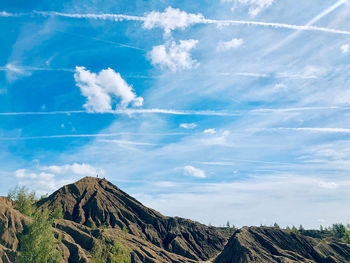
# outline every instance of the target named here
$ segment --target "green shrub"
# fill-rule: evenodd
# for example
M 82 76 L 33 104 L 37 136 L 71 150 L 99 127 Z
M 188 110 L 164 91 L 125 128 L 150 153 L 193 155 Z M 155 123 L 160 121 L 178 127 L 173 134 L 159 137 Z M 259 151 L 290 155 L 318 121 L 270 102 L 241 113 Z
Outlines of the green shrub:
M 120 238 L 116 239 L 111 239 L 104 237 L 100 239 L 95 240 L 93 250 L 92 248 L 91 257 L 92 257 L 90 262 L 93 263 L 99 263 L 103 262 L 110 263 L 130 263 L 131 261 L 130 256 L 130 252 L 121 241 Z
M 14 208 L 18 210 L 22 213 L 28 216 L 32 216 L 35 210 L 34 204 L 35 200 L 35 192 L 29 192 L 29 191 L 26 187 L 22 187 L 16 186 L 14 189 L 9 192 L 8 197 L 8 198 L 12 200 L 14 204 Z
M 45 209 L 37 209 L 33 215 L 33 222 L 29 226 L 24 233 L 20 238 L 20 245 L 18 263 L 62 263 L 62 257 L 60 253 L 56 249 L 56 241 L 53 234 L 52 229 L 52 225 L 53 219 L 50 215 L 49 211 L 45 207 Z

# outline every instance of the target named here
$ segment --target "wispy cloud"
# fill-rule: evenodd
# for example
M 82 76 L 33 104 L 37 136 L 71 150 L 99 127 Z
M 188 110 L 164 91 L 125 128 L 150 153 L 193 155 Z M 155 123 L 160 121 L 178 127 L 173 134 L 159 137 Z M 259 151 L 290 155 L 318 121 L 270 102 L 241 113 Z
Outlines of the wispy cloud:
M 238 48 L 239 47 L 244 43 L 243 39 L 239 38 L 233 38 L 232 40 L 228 41 L 221 41 L 219 42 L 217 47 L 217 51 L 225 51 Z
M 146 146 L 158 146 L 159 144 L 144 142 L 133 141 L 125 140 L 118 140 L 112 139 L 114 140 L 102 140 L 102 142 L 112 143 L 119 144 L 131 145 Z M 177 133 L 176 137 L 178 135 Z
M 193 129 L 197 127 L 198 126 L 194 123 L 181 123 L 180 126 L 181 128 L 188 129 Z
M 195 167 L 191 166 L 186 166 L 182 169 L 184 170 L 184 175 L 198 178 L 206 178 L 206 175 L 204 171 Z
M 83 138 L 112 137 L 116 137 L 124 135 L 143 136 L 151 135 L 154 136 L 178 136 L 187 135 L 187 133 L 137 133 L 125 132 L 121 132 L 119 133 L 114 133 L 106 134 L 102 133 L 96 134 L 72 134 L 52 135 L 42 136 L 20 137 L 0 137 L 0 141 L 5 141 L 26 140 L 47 139 L 73 138 Z M 136 144 L 136 142 L 117 140 L 113 141 L 115 142 L 127 144 L 132 144 L 132 143 Z
M 305 26 L 308 27 L 312 26 L 314 24 L 320 20 L 324 17 L 332 12 L 347 2 L 347 0 L 339 0 L 334 4 L 309 21 Z M 269 53 L 281 47 L 299 35 L 302 30 L 301 28 L 300 30 L 298 30 L 280 42 L 278 43 L 270 49 L 269 49 L 267 53 Z
M 286 131 L 303 131 L 307 132 L 324 133 L 343 133 L 347 134 L 350 133 L 350 129 L 346 128 L 320 128 L 312 127 L 314 128 L 306 127 L 301 128 L 287 127 L 282 127 L 278 128 L 267 128 L 263 130 L 281 131 L 285 130 Z
M 231 3 L 233 2 L 238 3 L 245 5 L 249 5 L 249 14 L 254 17 L 254 16 L 258 15 L 261 11 L 270 6 L 273 4 L 274 0 L 221 0 L 222 2 Z
M 345 54 L 349 53 L 350 49 L 350 45 L 349 44 L 345 44 L 341 46 L 341 50 L 343 54 Z
M 207 129 L 202 132 L 205 134 L 216 134 L 216 129 L 212 128 L 208 129 Z

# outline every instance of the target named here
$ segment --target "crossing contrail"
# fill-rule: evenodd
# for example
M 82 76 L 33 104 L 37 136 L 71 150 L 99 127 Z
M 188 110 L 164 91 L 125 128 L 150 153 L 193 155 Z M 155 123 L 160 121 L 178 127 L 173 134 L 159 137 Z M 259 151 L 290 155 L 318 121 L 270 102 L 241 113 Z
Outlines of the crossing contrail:
M 346 35 L 350 35 L 350 31 L 336 29 L 323 27 L 314 26 L 310 25 L 343 4 L 346 0 L 340 0 L 334 5 L 322 13 L 305 25 L 296 25 L 283 23 L 267 22 L 239 20 L 227 20 L 209 19 L 203 18 L 195 22 L 198 24 L 214 24 L 220 26 L 231 26 L 236 25 L 255 26 L 275 28 L 286 29 L 301 31 L 312 31 L 329 33 L 336 34 Z M 28 13 L 20 13 L 16 14 L 3 11 L 0 12 L 0 16 L 4 17 L 27 16 L 39 15 L 44 16 L 50 16 L 63 17 L 83 19 L 109 20 L 118 22 L 121 21 L 132 21 L 145 22 L 148 16 L 136 16 L 121 14 L 90 14 L 72 13 L 50 12 L 35 11 Z
M 324 17 L 335 10 L 339 7 L 343 5 L 348 1 L 346 0 L 340 0 L 334 4 L 330 7 L 325 10 L 308 22 L 305 26 L 309 27 L 313 25 L 313 24 L 317 22 Z M 297 30 L 297 31 L 293 33 L 286 38 L 280 42 L 278 43 L 266 52 L 265 55 L 266 55 L 278 49 L 299 35 L 302 30 Z

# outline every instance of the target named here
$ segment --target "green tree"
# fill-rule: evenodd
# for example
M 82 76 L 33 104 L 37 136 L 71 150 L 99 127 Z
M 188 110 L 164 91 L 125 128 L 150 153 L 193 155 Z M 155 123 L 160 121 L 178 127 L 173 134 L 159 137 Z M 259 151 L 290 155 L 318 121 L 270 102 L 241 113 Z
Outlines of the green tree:
M 63 217 L 63 209 L 61 205 L 58 205 L 54 210 L 51 215 L 52 218 L 55 219 L 62 219 Z
M 273 226 L 274 228 L 278 228 L 279 230 L 280 227 L 277 223 L 276 221 Z
M 47 208 L 36 210 L 33 216 L 33 222 L 29 226 L 24 232 L 24 233 L 20 238 L 20 243 L 18 263 L 62 263 L 62 257 L 60 253 L 56 248 L 56 241 L 52 231 L 52 227 L 53 219 Z
M 22 213 L 28 216 L 32 216 L 35 210 L 34 204 L 35 200 L 35 192 L 29 192 L 29 191 L 26 187 L 22 187 L 16 186 L 14 189 L 9 192 L 8 197 L 8 198 L 12 200 L 14 204 L 14 208 L 18 210 Z
M 299 232 L 297 228 L 293 225 L 291 231 L 292 233 L 299 234 Z
M 340 239 L 344 237 L 346 232 L 346 229 L 344 225 L 342 224 L 333 224 L 332 228 L 332 232 L 335 237 Z
M 304 228 L 301 223 L 298 230 L 300 233 L 301 233 L 306 230 Z
M 121 241 L 120 238 L 114 239 L 113 240 L 109 238 L 104 237 L 100 237 L 102 238 L 100 239 L 95 240 L 93 250 L 92 248 L 91 257 L 92 257 L 90 262 L 93 263 L 102 263 L 100 262 L 109 263 L 131 263 L 130 252 Z

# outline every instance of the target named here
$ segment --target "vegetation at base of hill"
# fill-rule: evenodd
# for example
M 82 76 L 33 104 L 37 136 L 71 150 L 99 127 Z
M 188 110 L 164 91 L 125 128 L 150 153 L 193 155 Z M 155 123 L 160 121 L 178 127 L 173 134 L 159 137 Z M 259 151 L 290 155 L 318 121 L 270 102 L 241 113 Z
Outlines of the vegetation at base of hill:
M 14 189 L 9 192 L 8 197 L 10 199 L 13 201 L 14 208 L 21 212 L 22 213 L 28 216 L 32 216 L 35 211 L 35 207 L 33 205 L 35 201 L 35 192 L 31 192 L 23 186 L 23 187 L 16 186 Z
M 52 229 L 53 218 L 50 215 L 48 209 L 37 209 L 34 213 L 33 217 L 33 221 L 26 230 L 20 239 L 20 245 L 18 263 L 58 263 L 62 262 L 62 256 L 56 248 L 57 242 L 53 234 Z
M 46 208 L 36 208 L 35 203 L 35 192 L 30 192 L 26 187 L 17 187 L 10 191 L 7 197 L 12 200 L 14 208 L 20 212 L 32 218 L 32 221 L 30 225 L 26 227 L 19 239 L 19 253 L 17 261 L 19 263 L 61 263 L 63 259 L 61 254 L 56 248 L 61 241 L 54 238 L 53 229 L 54 220 L 63 218 L 63 211 L 62 206 L 59 206 L 51 212 Z M 130 263 L 131 261 L 129 249 L 123 244 L 122 239 L 126 239 L 127 229 L 123 228 L 123 234 L 116 239 L 112 239 L 105 237 L 102 234 L 100 239 L 95 240 L 93 248 L 91 252 L 92 257 L 91 262 L 102 263 L 100 262 L 113 263 Z M 98 229 L 93 221 L 92 229 Z M 105 225 L 99 228 L 104 229 Z
M 112 239 L 105 237 L 102 235 L 100 239 L 95 240 L 93 248 L 91 254 L 91 263 L 99 263 L 103 262 L 110 263 L 131 263 L 130 253 L 129 249 L 123 244 L 120 237 L 116 239 Z
M 55 209 L 51 214 L 47 208 L 43 208 L 37 209 L 34 204 L 35 200 L 35 192 L 30 192 L 24 187 L 17 187 L 8 193 L 8 196 L 13 202 L 15 209 L 28 216 L 32 217 L 32 222 L 23 232 L 20 238 L 19 249 L 18 263 L 58 263 L 62 262 L 62 255 L 56 248 L 58 241 L 55 239 L 52 226 L 54 219 L 62 218 L 62 207 Z

